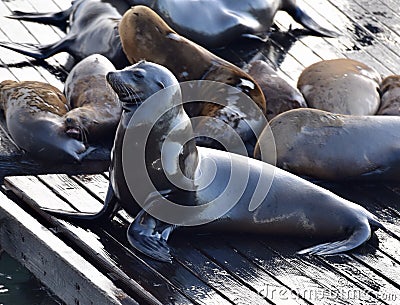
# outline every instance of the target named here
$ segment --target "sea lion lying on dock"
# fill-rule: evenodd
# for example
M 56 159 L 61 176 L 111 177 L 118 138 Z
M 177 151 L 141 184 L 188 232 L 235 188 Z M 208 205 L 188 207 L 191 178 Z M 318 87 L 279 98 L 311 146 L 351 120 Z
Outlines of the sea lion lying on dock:
M 170 249 L 167 242 L 173 230 L 185 230 L 184 226 L 191 226 L 199 231 L 242 232 L 302 237 L 313 237 L 325 242 L 298 252 L 322 255 L 339 253 L 353 249 L 368 240 L 371 235 L 371 229 L 381 226 L 375 217 L 362 207 L 294 175 L 261 161 L 231 153 L 197 146 L 193 140 L 192 125 L 182 106 L 180 87 L 174 75 L 163 66 L 142 61 L 123 70 L 108 73 L 107 79 L 118 95 L 123 105 L 123 115 L 114 146 L 113 163 L 110 173 L 111 189 L 118 200 L 107 201 L 102 212 L 103 216 L 115 211 L 116 201 L 135 218 L 127 233 L 130 244 L 144 254 L 161 261 L 171 261 Z M 130 199 L 124 200 L 122 195 L 127 195 Z M 135 215 L 140 208 L 145 209 Z M 121 195 L 122 190 L 129 193 Z
M 41 160 L 68 161 L 80 161 L 89 151 L 82 142 L 68 136 L 64 116 L 69 109 L 67 102 L 63 94 L 56 88 L 46 83 L 31 81 L 16 82 L 16 81 L 7 80 L 0 83 L 0 107 L 4 112 L 8 131 L 12 138 L 18 146 L 28 152 L 34 157 Z

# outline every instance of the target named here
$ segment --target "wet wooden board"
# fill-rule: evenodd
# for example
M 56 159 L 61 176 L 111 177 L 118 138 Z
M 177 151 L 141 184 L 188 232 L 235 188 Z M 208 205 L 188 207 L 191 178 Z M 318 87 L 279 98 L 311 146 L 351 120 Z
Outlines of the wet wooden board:
M 348 254 L 325 257 L 298 256 L 294 252 L 315 242 L 255 236 L 189 236 L 182 234 L 174 235 L 171 242 L 174 259 L 172 265 L 154 261 L 137 253 L 130 248 L 125 235 L 129 220 L 118 215 L 111 224 L 100 227 L 78 227 L 53 218 L 52 227 L 62 227 L 57 236 L 66 239 L 82 251 L 88 252 L 87 246 L 92 248 L 96 255 L 110 260 L 113 271 L 111 277 L 117 284 L 128 278 L 136 282 L 163 304 L 286 304 L 397 304 L 400 296 L 400 286 L 398 282 L 400 271 L 400 239 L 397 234 L 398 217 L 387 211 L 390 205 L 372 197 L 365 185 L 353 184 L 350 190 L 339 184 L 323 185 L 331 189 L 344 197 L 359 203 L 381 218 L 387 229 L 378 231 L 369 243 Z M 6 186 L 30 205 L 48 207 L 45 199 L 57 195 L 69 206 L 84 206 L 85 201 L 79 200 L 90 195 L 100 203 L 105 194 L 96 194 L 96 189 L 103 189 L 108 185 L 104 175 L 86 176 L 66 177 L 53 177 L 51 186 L 43 184 L 39 195 L 34 187 L 27 187 L 27 181 L 33 177 L 5 177 Z M 385 197 L 391 196 L 400 200 L 400 195 L 381 185 Z M 70 185 L 68 190 L 62 190 L 62 185 Z M 64 232 L 72 232 L 74 236 L 70 236 Z M 73 190 L 75 196 L 68 196 Z
M 101 208 L 108 186 L 108 174 L 72 175 L 89 171 L 89 165 L 58 165 L 43 172 L 43 167 L 27 162 L 24 156 L 13 159 L 19 153 L 13 145 L 4 145 L 4 154 L 0 154 L 0 170 L 3 165 L 8 176 L 5 180 L 8 195 L 41 222 L 43 226 L 56 232 L 57 237 L 84 258 L 119 289 L 142 304 L 400 304 L 400 186 L 396 184 L 321 184 L 342 196 L 364 206 L 381 219 L 387 229 L 377 231 L 368 243 L 347 254 L 324 257 L 298 256 L 295 252 L 316 242 L 314 241 L 240 235 L 234 236 L 174 234 L 171 243 L 174 258 L 172 264 L 160 263 L 143 256 L 131 249 L 126 238 L 126 230 L 131 218 L 125 213 L 119 213 L 111 223 L 97 226 L 71 224 L 43 213 L 38 207 L 71 211 L 94 212 Z M 320 23 L 343 34 L 337 38 L 313 37 L 285 13 L 279 12 L 268 42 L 246 41 L 222 50 L 215 50 L 216 53 L 240 66 L 256 59 L 262 59 L 274 65 L 280 75 L 294 85 L 304 67 L 320 60 L 346 57 L 359 60 L 375 68 L 383 77 L 393 73 L 400 73 L 400 14 L 397 0 L 378 0 L 374 2 L 363 0 L 297 0 Z M 14 0 L 0 2 L 0 40 L 37 43 L 49 43 L 57 40 L 65 34 L 54 27 L 5 19 L 11 10 L 52 11 L 68 8 L 70 0 Z M 9 79 L 46 81 L 61 89 L 70 65 L 69 55 L 62 53 L 43 61 L 35 61 L 11 51 L 0 49 L 0 80 Z M 7 142 L 5 129 L 0 131 L 1 142 Z M 105 170 L 105 168 L 92 168 L 93 172 L 100 173 Z M 12 160 L 25 160 L 24 163 L 11 164 Z M 61 173 L 58 175 L 44 175 L 48 173 Z
M 120 305 L 125 304 L 138 305 L 136 301 L 114 285 L 111 280 L 106 277 L 58 238 L 49 230 L 24 211 L 14 202 L 8 199 L 4 194 L 0 193 L 1 206 L 0 211 L 0 242 L 2 249 L 18 259 L 29 269 L 61 299 L 68 304 L 99 304 Z

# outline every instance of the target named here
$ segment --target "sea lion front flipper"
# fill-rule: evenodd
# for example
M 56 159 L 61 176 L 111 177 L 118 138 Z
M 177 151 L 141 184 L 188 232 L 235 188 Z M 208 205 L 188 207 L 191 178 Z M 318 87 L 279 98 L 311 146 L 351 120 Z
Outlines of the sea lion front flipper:
M 301 24 L 306 28 L 320 35 L 328 37 L 338 37 L 339 33 L 335 31 L 330 30 L 323 27 L 316 22 L 304 11 L 300 8 L 296 7 L 293 12 L 291 10 L 287 12 L 292 16 L 295 21 Z
M 111 184 L 109 185 L 107 193 L 103 207 L 99 212 L 95 213 L 81 213 L 79 212 L 75 213 L 67 211 L 42 208 L 42 210 L 50 214 L 51 215 L 65 220 L 79 222 L 88 222 L 92 223 L 95 222 L 101 224 L 105 222 L 111 221 L 111 220 L 120 208 L 118 200 L 113 191 Z
M 318 245 L 298 251 L 297 254 L 327 255 L 338 254 L 347 251 L 351 250 L 359 246 L 365 242 L 370 238 L 371 234 L 371 229 L 367 218 L 365 218 L 360 226 L 355 229 L 351 236 L 347 239 L 339 241 L 326 243 Z
M 72 11 L 72 6 L 66 10 L 60 12 L 54 13 L 44 13 L 24 12 L 16 10 L 12 12 L 12 15 L 6 17 L 8 18 L 27 21 L 31 22 L 35 22 L 44 24 L 53 25 L 58 27 L 65 32 L 68 24 L 68 19 Z
M 164 262 L 172 263 L 172 257 L 170 253 L 170 249 L 167 243 L 168 237 L 175 227 L 176 226 L 159 221 L 143 210 L 135 217 L 135 220 L 130 225 L 127 232 L 127 237 L 129 242 L 135 249 L 148 256 L 156 260 Z
M 57 53 L 64 51 L 68 51 L 68 47 L 71 43 L 71 37 L 66 39 L 62 39 L 58 42 L 46 45 L 37 45 L 25 43 L 6 42 L 4 41 L 0 42 L 0 46 L 17 52 L 24 55 L 32 57 L 36 59 L 45 59 Z

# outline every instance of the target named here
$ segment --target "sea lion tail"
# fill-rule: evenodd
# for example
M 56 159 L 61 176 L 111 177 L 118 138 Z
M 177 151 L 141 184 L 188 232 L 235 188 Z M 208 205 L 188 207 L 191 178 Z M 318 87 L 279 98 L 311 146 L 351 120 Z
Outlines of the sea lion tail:
M 171 232 L 174 230 L 175 226 L 164 223 L 154 218 L 143 210 L 135 217 L 135 220 L 130 225 L 127 232 L 127 238 L 132 247 L 144 254 L 156 260 L 163 262 L 172 262 L 172 257 L 170 253 L 170 249 L 167 243 L 168 238 Z
M 344 240 L 333 242 L 326 243 L 318 245 L 298 251 L 297 254 L 327 255 L 336 254 L 351 250 L 359 246 L 369 239 L 371 235 L 370 218 L 364 218 L 360 224 L 356 227 L 350 237 Z
M 70 43 L 70 39 L 62 39 L 56 43 L 45 45 L 35 45 L 26 43 L 4 42 L 6 41 L 0 42 L 0 46 L 17 52 L 21 54 L 26 55 L 32 57 L 36 59 L 45 59 L 55 54 L 63 51 L 67 51 L 68 44 Z
M 18 11 L 18 10 L 12 12 L 12 15 L 6 17 L 7 18 L 32 22 L 35 22 L 49 25 L 53 25 L 58 27 L 65 32 L 68 24 L 68 19 L 72 11 L 72 6 L 66 10 L 60 12 L 54 13 L 34 13 Z
M 299 7 L 295 6 L 297 7 L 290 8 L 286 10 L 293 18 L 295 21 L 301 24 L 306 28 L 322 36 L 331 37 L 335 37 L 339 36 L 339 33 L 335 31 L 327 29 L 323 27 L 316 22 L 304 11 Z
M 115 196 L 110 184 L 108 190 L 102 209 L 98 212 L 93 213 L 75 212 L 60 210 L 61 209 L 54 210 L 56 209 L 40 208 L 49 214 L 58 218 L 77 223 L 95 223 L 102 224 L 110 222 L 114 216 L 120 208 L 118 200 Z

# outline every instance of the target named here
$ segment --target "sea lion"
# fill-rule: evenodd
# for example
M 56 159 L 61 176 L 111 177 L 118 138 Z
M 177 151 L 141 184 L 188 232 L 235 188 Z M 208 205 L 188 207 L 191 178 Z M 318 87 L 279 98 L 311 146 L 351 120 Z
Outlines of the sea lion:
M 47 161 L 49 160 L 80 161 L 89 151 L 82 142 L 67 136 L 66 131 L 66 126 L 63 117 L 69 109 L 64 95 L 56 88 L 46 83 L 31 81 L 16 82 L 16 81 L 7 80 L 0 83 L 0 106 L 5 114 L 7 129 L 12 138 L 18 146 L 31 154 L 35 158 Z
M 238 89 L 246 94 L 252 99 L 263 113 L 266 108 L 266 102 L 260 87 L 252 77 L 236 66 L 216 56 L 202 47 L 179 35 L 172 29 L 152 10 L 145 6 L 134 6 L 124 14 L 119 25 L 119 31 L 123 49 L 127 56 L 129 61 L 133 64 L 143 59 L 162 65 L 169 69 L 177 78 L 181 82 L 195 80 L 208 80 L 227 84 Z M 189 110 L 189 116 L 210 116 L 228 122 L 235 130 L 236 122 L 249 116 L 252 112 L 244 113 L 235 106 L 235 101 L 231 101 L 225 108 L 215 104 L 205 103 L 195 112 Z M 253 135 L 245 128 L 238 131 L 244 142 L 251 142 L 258 135 Z M 258 130 L 266 125 L 260 114 L 256 114 L 259 119 L 254 119 L 254 123 L 259 122 Z M 211 125 L 200 123 L 196 130 L 204 130 L 205 135 Z M 207 100 L 212 103 L 220 101 Z
M 92 54 L 99 54 L 103 55 L 107 58 L 118 68 L 126 67 L 129 63 L 122 49 L 118 33 L 118 25 L 121 15 L 114 6 L 99 0 L 77 0 L 72 2 L 72 6 L 64 11 L 56 13 L 33 13 L 15 12 L 12 18 L 22 20 L 35 21 L 48 24 L 55 24 L 65 29 L 68 23 L 69 30 L 65 37 L 54 43 L 47 45 L 35 45 L 19 43 L 4 42 L 0 42 L 0 46 L 7 48 L 28 56 L 38 59 L 44 59 L 56 54 L 64 51 L 69 53 L 78 61 Z
M 167 240 L 174 229 L 185 229 L 179 225 L 191 225 L 201 231 L 234 231 L 303 237 L 314 237 L 325 241 L 325 243 L 300 251 L 300 253 L 333 254 L 353 249 L 369 239 L 372 227 L 381 226 L 375 217 L 362 207 L 339 197 L 328 191 L 292 174 L 261 161 L 231 153 L 203 147 L 196 147 L 193 137 L 191 123 L 182 106 L 180 87 L 174 75 L 167 69 L 157 64 L 141 61 L 133 66 L 107 74 L 107 79 L 120 98 L 124 108 L 113 151 L 113 164 L 110 172 L 111 188 L 118 198 L 122 198 L 121 190 L 129 188 L 131 200 L 119 200 L 122 207 L 136 218 L 128 230 L 128 240 L 132 246 L 147 255 L 161 261 L 170 261 L 171 257 Z M 139 206 L 146 208 L 136 216 Z M 105 210 L 115 210 L 106 205 Z
M 400 148 L 398 144 L 400 140 L 400 117 L 392 116 L 355 116 L 335 114 L 315 109 L 297 109 L 283 113 L 271 120 L 269 125 L 273 135 L 273 139 L 269 130 L 261 135 L 255 150 L 255 158 L 274 163 L 275 158 L 269 158 L 270 154 L 276 151 L 276 165 L 297 175 L 310 177 L 315 179 L 334 180 L 356 179 L 361 180 L 398 180 L 400 176 Z
M 235 2 L 228 0 L 219 0 L 215 1 L 205 0 L 192 1 L 178 0 L 129 0 L 128 2 L 133 5 L 146 5 L 152 9 L 172 28 L 181 35 L 195 42 L 208 48 L 216 48 L 226 46 L 242 36 L 257 36 L 263 38 L 267 36 L 275 15 L 278 10 L 284 10 L 289 14 L 298 22 L 315 33 L 323 36 L 332 37 L 336 37 L 338 34 L 319 25 L 304 11 L 297 5 L 295 0 L 251 0 Z
M 372 68 L 360 62 L 350 59 L 332 59 L 318 62 L 306 68 L 301 74 L 298 80 L 297 87 L 304 96 L 309 107 L 340 114 L 361 115 L 372 115 L 376 113 L 379 107 L 380 102 L 379 91 L 380 75 Z
M 286 111 L 297 108 L 306 108 L 307 105 L 302 94 L 296 89 L 278 75 L 274 69 L 270 67 L 267 63 L 261 60 L 257 60 L 250 63 L 246 69 L 247 73 L 254 78 L 261 88 L 264 94 L 268 99 L 266 114 L 268 120 L 270 120 L 277 115 Z
M 383 79 L 383 80 L 380 86 L 381 96 L 381 104 L 379 109 L 376 115 L 395 115 L 400 116 L 400 75 L 392 75 Z
M 67 127 L 67 134 L 79 137 L 83 135 L 83 140 L 87 140 L 87 142 L 108 142 L 112 141 L 119 121 L 122 109 L 118 97 L 108 84 L 106 80 L 106 74 L 115 69 L 112 63 L 105 57 L 98 54 L 94 54 L 80 61 L 71 71 L 66 79 L 64 91 L 69 104 L 72 109 L 64 115 L 65 123 Z M 79 135 L 75 132 L 79 130 Z

